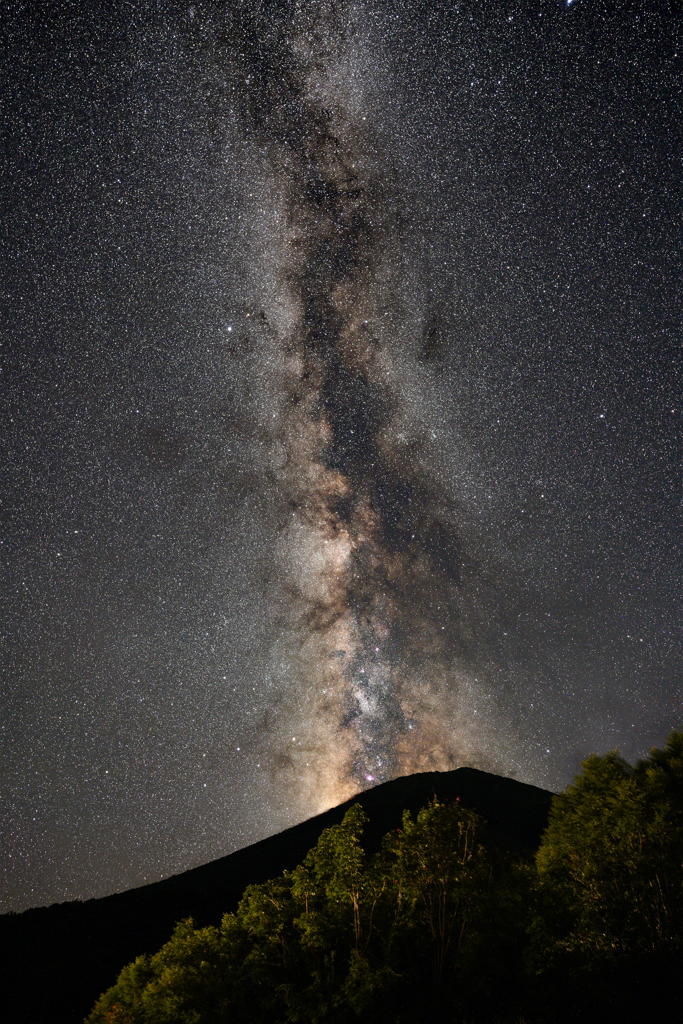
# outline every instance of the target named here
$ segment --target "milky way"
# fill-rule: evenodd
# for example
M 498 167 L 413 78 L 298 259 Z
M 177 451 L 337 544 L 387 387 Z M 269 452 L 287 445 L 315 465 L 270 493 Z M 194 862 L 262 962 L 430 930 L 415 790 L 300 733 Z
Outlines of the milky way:
M 325 5 L 298 14 L 284 27 L 268 17 L 236 18 L 226 31 L 240 40 L 258 39 L 239 69 L 249 87 L 243 112 L 247 130 L 254 131 L 267 159 L 266 190 L 276 212 L 271 256 L 277 283 L 274 306 L 261 311 L 282 368 L 276 418 L 283 463 L 273 473 L 288 515 L 279 546 L 287 588 L 279 597 L 293 643 L 285 675 L 295 675 L 296 710 L 280 717 L 275 743 L 278 783 L 290 773 L 303 808 L 324 807 L 365 786 L 413 771 L 450 768 L 476 757 L 462 683 L 486 663 L 487 639 L 482 617 L 491 586 L 472 552 L 472 528 L 455 488 L 442 486 L 430 465 L 425 421 L 404 395 L 429 352 L 429 329 L 424 329 L 416 356 L 408 357 L 397 336 L 403 334 L 401 293 L 417 270 L 410 265 L 411 233 L 402 222 L 392 161 L 377 135 L 377 114 L 367 102 L 358 65 L 369 61 L 356 32 L 367 16 L 363 11 Z
M 500 726 L 511 685 L 521 691 L 534 661 L 546 676 L 548 661 L 562 656 L 546 620 L 558 611 L 580 635 L 595 614 L 593 597 L 565 599 L 553 583 L 526 575 L 506 545 L 487 540 L 475 510 L 496 486 L 475 475 L 467 494 L 452 468 L 469 456 L 457 431 L 448 430 L 450 451 L 443 467 L 430 447 L 429 418 L 443 426 L 429 390 L 429 366 L 450 341 L 430 295 L 434 281 L 416 256 L 414 218 L 421 215 L 402 202 L 396 142 L 382 133 L 383 102 L 397 89 L 381 39 L 370 31 L 371 12 L 360 7 L 323 4 L 280 20 L 269 10 L 229 18 L 224 32 L 239 54 L 243 127 L 265 160 L 259 201 L 269 208 L 270 220 L 256 272 L 267 259 L 275 284 L 260 311 L 279 370 L 275 439 L 280 459 L 272 474 L 286 519 L 278 544 L 285 593 L 276 591 L 287 638 L 274 651 L 273 672 L 281 705 L 268 762 L 277 786 L 288 780 L 302 809 L 322 809 L 364 786 L 412 771 L 448 768 L 466 762 L 503 771 L 518 727 Z M 458 402 L 457 383 L 447 405 Z
M 33 21 L 17 11 L 9 22 L 6 258 L 3 277 L 6 428 L 2 433 L 5 584 L 3 591 L 3 865 L 7 908 L 106 893 L 208 861 L 399 774 L 470 764 L 554 789 L 566 784 L 586 754 L 618 747 L 634 759 L 681 722 L 682 455 L 678 19 L 665 5 L 537 4 L 246 3 L 116 7 L 93 4 Z

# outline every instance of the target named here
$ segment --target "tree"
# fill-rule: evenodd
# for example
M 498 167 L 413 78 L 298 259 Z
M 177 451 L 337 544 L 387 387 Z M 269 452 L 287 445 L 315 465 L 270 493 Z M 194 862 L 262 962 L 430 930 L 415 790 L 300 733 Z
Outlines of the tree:
M 477 902 L 481 897 L 488 878 L 486 859 L 478 842 L 484 823 L 480 816 L 457 803 L 449 805 L 439 803 L 435 798 L 430 805 L 419 812 L 414 822 L 407 811 L 403 817 L 403 830 L 387 840 L 384 857 L 391 862 L 397 909 L 396 926 L 398 930 L 427 938 L 431 951 L 433 989 L 436 995 L 442 987 L 446 969 L 455 967 L 468 929 L 474 920 Z
M 564 935 L 556 936 L 562 946 L 591 958 L 597 955 L 612 957 L 644 951 L 680 948 L 682 935 L 683 882 L 683 735 L 674 732 L 664 750 L 653 750 L 650 756 L 632 768 L 615 752 L 602 757 L 590 756 L 583 764 L 581 773 L 565 793 L 554 797 L 548 826 L 539 849 L 536 862 L 541 882 L 563 898 L 569 914 Z
M 311 969 L 309 984 L 291 996 L 290 1007 L 296 1002 L 297 1019 L 323 1019 L 324 1015 L 345 1006 L 357 1014 L 366 1010 L 377 992 L 390 976 L 380 963 L 371 964 L 368 949 L 372 935 L 376 908 L 386 888 L 386 881 L 376 869 L 374 862 L 368 863 L 361 841 L 367 817 L 360 805 L 353 805 L 346 813 L 341 824 L 324 831 L 315 846 L 291 875 L 293 900 L 299 905 L 294 923 L 299 932 L 302 952 Z
M 123 969 L 115 985 L 99 999 L 87 1020 L 87 1024 L 212 1024 L 229 1021 L 254 1021 L 271 1019 L 267 1014 L 260 1019 L 260 1003 L 253 999 L 254 986 L 246 965 L 249 952 L 248 938 L 235 915 L 226 915 L 220 927 L 196 928 L 191 918 L 178 923 L 170 940 L 153 957 L 141 957 Z
M 640 852 L 639 913 L 645 922 L 647 941 L 652 948 L 666 947 L 683 949 L 683 732 L 672 732 L 663 751 L 654 747 L 649 757 L 635 765 L 634 778 L 643 794 L 646 816 L 644 841 Z
M 116 983 L 99 998 L 87 1020 L 89 1024 L 144 1024 L 146 1019 L 142 999 L 142 995 L 149 981 L 153 979 L 155 974 L 148 957 L 140 956 L 133 962 L 125 966 L 120 973 Z

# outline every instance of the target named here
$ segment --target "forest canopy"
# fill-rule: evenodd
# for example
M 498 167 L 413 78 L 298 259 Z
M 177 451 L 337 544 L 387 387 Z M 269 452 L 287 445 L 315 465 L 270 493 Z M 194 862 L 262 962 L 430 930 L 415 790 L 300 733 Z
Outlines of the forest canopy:
M 402 828 L 385 836 L 379 853 L 368 857 L 362 844 L 366 815 L 357 803 L 340 824 L 325 830 L 299 866 L 263 884 L 248 886 L 236 912 L 224 915 L 220 926 L 197 928 L 191 919 L 180 922 L 169 941 L 153 956 L 139 956 L 97 1002 L 86 1024 L 214 1024 L 232 1022 L 412 1021 L 422 1019 L 494 1022 L 571 1020 L 603 1003 L 624 1019 L 649 1019 L 628 993 L 650 987 L 649 1008 L 672 999 L 683 952 L 683 733 L 675 732 L 664 747 L 632 767 L 616 753 L 588 757 L 573 784 L 553 799 L 549 822 L 537 853 L 512 854 L 489 840 L 483 817 L 458 803 L 440 803 L 436 798 L 414 817 L 404 812 Z

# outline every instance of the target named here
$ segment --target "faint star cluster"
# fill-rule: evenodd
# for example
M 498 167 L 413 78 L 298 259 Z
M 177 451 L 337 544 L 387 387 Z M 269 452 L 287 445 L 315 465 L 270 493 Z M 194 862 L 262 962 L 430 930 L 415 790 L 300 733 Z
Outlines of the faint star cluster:
M 683 576 L 680 16 L 666 3 L 311 3 L 73 4 L 8 7 L 5 27 L 1 367 L 2 372 L 1 857 L 3 910 L 103 894 L 152 881 L 249 844 L 367 786 L 406 772 L 470 764 L 554 789 L 566 784 L 586 754 L 616 748 L 635 759 L 681 724 Z

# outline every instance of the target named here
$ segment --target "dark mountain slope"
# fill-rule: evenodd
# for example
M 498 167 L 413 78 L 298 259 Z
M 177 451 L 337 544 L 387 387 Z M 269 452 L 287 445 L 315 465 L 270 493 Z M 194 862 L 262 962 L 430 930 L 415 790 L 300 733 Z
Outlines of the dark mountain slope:
M 167 940 L 176 921 L 190 915 L 200 924 L 218 923 L 226 911 L 234 910 L 247 884 L 264 881 L 296 866 L 317 840 L 322 830 L 340 822 L 351 803 L 360 802 L 370 819 L 366 832 L 366 849 L 370 854 L 379 848 L 382 835 L 400 826 L 403 809 L 415 812 L 436 795 L 441 801 L 459 799 L 463 805 L 479 812 L 489 823 L 489 842 L 512 850 L 536 849 L 546 823 L 552 793 L 467 767 L 447 773 L 424 773 L 397 779 L 360 794 L 346 803 L 258 843 L 210 863 L 153 884 L 96 900 L 60 904 L 0 917 L 0 942 L 3 952 L 0 960 L 6 976 L 1 983 L 3 1019 L 16 1024 L 79 1024 L 100 993 L 113 983 L 121 967 L 141 953 L 152 953 Z

